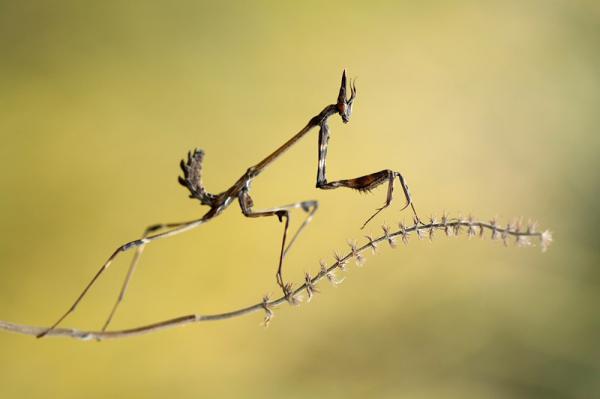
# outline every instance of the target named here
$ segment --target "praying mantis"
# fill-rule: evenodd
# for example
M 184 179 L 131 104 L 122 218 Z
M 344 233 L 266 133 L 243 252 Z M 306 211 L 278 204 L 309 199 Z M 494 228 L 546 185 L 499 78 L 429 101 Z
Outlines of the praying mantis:
M 252 183 L 263 171 L 314 128 L 319 128 L 318 152 L 318 164 L 316 188 L 326 190 L 344 187 L 360 191 L 370 191 L 387 182 L 388 186 L 385 203 L 372 214 L 363 224 L 361 229 L 378 214 L 392 203 L 395 179 L 399 180 L 406 202 L 401 210 L 411 207 L 416 223 L 420 222 L 405 179 L 399 172 L 388 169 L 354 178 L 332 181 L 328 181 L 326 175 L 326 158 L 330 134 L 328 121 L 331 116 L 338 114 L 344 123 L 349 123 L 357 91 L 354 81 L 347 82 L 346 71 L 343 70 L 337 103 L 328 105 L 308 122 L 298 133 L 257 164 L 248 168 L 244 174 L 229 188 L 219 194 L 208 193 L 202 183 L 202 165 L 205 153 L 199 148 L 189 152 L 187 158 L 181 161 L 183 176 L 179 176 L 179 183 L 190 191 L 189 197 L 197 200 L 210 209 L 199 219 L 183 222 L 154 224 L 146 228 L 141 238 L 126 243 L 118 247 L 102 265 L 71 306 L 54 324 L 37 336 L 42 338 L 57 327 L 66 317 L 72 313 L 100 277 L 120 254 L 135 248 L 135 253 L 116 301 L 102 328 L 102 333 L 107 329 L 124 297 L 131 279 L 146 245 L 157 240 L 174 236 L 195 229 L 218 216 L 237 200 L 244 216 L 249 218 L 270 217 L 276 216 L 284 225 L 276 275 L 276 281 L 286 297 L 292 294 L 292 285 L 284 282 L 282 271 L 283 263 L 286 255 L 300 234 L 312 219 L 318 208 L 318 201 L 314 200 L 303 201 L 264 210 L 255 210 L 250 192 Z M 295 209 L 300 209 L 308 214 L 289 241 L 287 239 L 290 220 L 290 212 Z M 350 90 L 349 97 L 347 92 L 348 86 Z

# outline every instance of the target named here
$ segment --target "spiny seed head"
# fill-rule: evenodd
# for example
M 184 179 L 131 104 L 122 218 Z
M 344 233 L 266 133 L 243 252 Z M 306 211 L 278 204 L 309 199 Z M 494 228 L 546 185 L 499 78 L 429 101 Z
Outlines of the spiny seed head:
M 345 279 L 345 277 L 344 277 L 340 279 L 339 280 L 334 270 L 327 272 L 326 277 L 330 283 L 334 286 L 336 286 L 342 283 Z
M 340 270 L 345 271 L 345 268 L 347 264 L 347 260 L 342 257 L 336 252 L 334 252 L 334 256 L 335 262 L 339 268 Z
M 359 267 L 360 267 L 364 266 L 366 261 L 364 256 L 359 252 L 358 251 L 354 257 L 355 261 L 355 264 Z
M 455 236 L 458 236 L 460 233 L 462 225 L 461 224 L 465 222 L 459 218 L 454 225 L 453 232 Z
M 270 298 L 268 294 L 264 296 L 263 297 L 262 302 L 262 306 L 265 312 L 265 316 L 262 323 L 265 328 L 267 327 L 274 316 L 274 314 L 269 305 Z
M 461 214 L 459 214 L 457 218 L 453 227 L 453 232 L 455 236 L 461 235 L 460 234 L 461 230 L 463 226 L 466 222 L 464 218 L 463 218 Z
M 417 228 L 415 230 L 417 236 L 419 240 L 421 240 L 424 238 L 423 231 L 422 233 L 421 229 Z
M 495 218 L 490 221 L 490 225 L 492 226 L 492 234 L 491 236 L 492 240 L 496 240 L 498 237 L 497 222 Z
M 471 224 L 468 225 L 467 235 L 469 239 L 475 236 L 476 235 L 476 231 L 474 226 Z
M 527 226 L 527 232 L 528 234 L 532 234 L 536 232 L 537 226 L 537 222 L 529 220 Z
M 451 237 L 453 234 L 453 228 L 450 226 L 446 224 L 444 227 L 444 231 L 447 237 Z
M 448 225 L 448 216 L 446 212 L 444 211 L 443 215 L 442 213 L 441 221 L 442 227 L 445 233 L 448 237 L 452 235 L 452 231 Z
M 408 244 L 408 234 L 406 230 L 406 228 L 403 222 L 399 222 L 399 227 L 401 235 L 402 242 L 406 245 Z
M 552 243 L 553 239 L 552 234 L 549 230 L 545 230 L 541 235 L 541 244 L 542 252 L 546 252 L 550 244 Z
M 519 233 L 521 230 L 523 225 L 523 221 L 522 218 L 519 218 L 515 219 L 513 223 L 512 223 L 514 227 L 514 231 L 517 233 Z
M 313 283 L 310 275 L 307 271 L 307 273 L 305 273 L 305 283 L 307 294 L 307 302 L 310 302 L 312 299 L 314 294 L 319 292 L 318 290 Z
M 293 288 L 293 284 L 291 283 L 286 283 L 283 289 L 285 297 L 289 304 L 295 306 L 299 305 L 302 301 L 302 297 L 298 294 L 295 294 Z
M 391 248 L 395 248 L 396 247 L 395 238 L 390 235 L 388 226 L 384 224 L 381 227 L 384 233 L 384 235 L 389 244 Z
M 470 239 L 476 235 L 476 231 L 474 226 L 471 223 L 468 227 L 467 234 L 468 238 Z
M 511 230 L 511 225 L 509 224 L 507 224 L 505 229 L 503 230 L 501 235 L 503 242 L 504 246 L 508 246 L 508 243 L 509 233 Z
M 350 246 L 352 257 L 354 258 L 356 265 L 360 267 L 363 266 L 364 262 L 364 258 L 361 254 L 357 249 L 357 246 L 356 241 L 348 241 L 348 245 Z
M 469 239 L 476 235 L 476 231 L 474 226 L 473 223 L 473 219 L 472 215 L 469 215 L 467 219 L 468 227 L 468 229 L 467 234 Z
M 529 236 L 525 235 L 518 235 L 516 239 L 516 242 L 517 246 L 522 247 L 529 246 L 531 245 L 531 241 Z
M 376 254 L 377 248 L 377 243 L 375 243 L 371 235 L 366 235 L 365 238 L 367 238 L 369 240 L 368 244 L 371 249 L 373 254 Z
M 422 240 L 423 238 L 423 234 L 418 224 L 419 223 L 415 223 L 415 232 L 419 240 Z
M 328 269 L 325 261 L 321 259 L 319 262 L 320 264 L 320 273 L 323 277 L 327 272 L 327 268 Z
M 320 267 L 320 276 L 325 276 L 330 283 L 334 286 L 335 286 L 341 283 L 344 279 L 338 280 L 335 274 L 335 271 L 331 270 L 331 271 L 327 268 L 326 264 L 322 259 L 320 262 L 321 269 Z

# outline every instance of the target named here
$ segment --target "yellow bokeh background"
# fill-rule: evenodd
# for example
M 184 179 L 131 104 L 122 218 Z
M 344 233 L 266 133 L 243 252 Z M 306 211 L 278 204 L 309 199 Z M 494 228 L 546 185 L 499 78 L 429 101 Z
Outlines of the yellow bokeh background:
M 369 256 L 364 268 L 349 267 L 344 283 L 335 289 L 321 283 L 321 294 L 308 304 L 279 307 L 268 330 L 261 327 L 262 314 L 227 321 L 194 325 L 135 338 L 97 343 L 0 333 L 0 398 L 115 398 L 212 397 L 235 398 L 304 397 L 353 398 L 590 398 L 600 395 L 600 277 L 597 233 L 600 101 L 600 7 L 596 1 L 527 1 L 219 2 L 165 2 L 1 1 L 0 9 L 0 320 L 47 326 L 69 306 L 106 257 L 121 243 L 137 238 L 148 224 L 195 219 L 205 211 L 176 182 L 179 160 L 193 147 L 205 149 L 204 182 L 211 193 L 224 190 L 247 169 L 291 137 L 314 115 L 336 98 L 342 68 L 357 78 L 358 96 L 350 124 L 332 118 L 327 172 L 330 179 L 355 177 L 387 167 L 404 173 L 421 215 L 462 214 L 508 221 L 513 217 L 533 218 L 554 232 L 555 242 L 546 254 L 535 248 L 505 248 L 497 242 L 440 237 Z M 274 275 L 282 226 L 274 219 L 245 219 L 235 203 L 224 215 L 195 231 L 149 245 L 113 327 L 125 328 L 191 313 L 216 313 L 256 303 L 266 292 L 277 293 Z M 284 272 L 289 281 L 300 282 L 305 271 L 316 272 L 321 258 L 331 263 L 333 251 L 346 251 L 346 240 L 364 236 L 358 226 L 385 199 L 384 187 L 366 196 L 348 190 L 316 191 L 317 131 L 304 138 L 252 184 L 257 209 L 308 199 L 320 200 L 319 212 L 288 257 Z M 99 329 L 113 304 L 131 255 L 120 257 L 64 326 L 86 329 Z M 365 229 L 378 235 L 382 223 L 410 222 L 410 212 L 399 213 L 400 200 Z

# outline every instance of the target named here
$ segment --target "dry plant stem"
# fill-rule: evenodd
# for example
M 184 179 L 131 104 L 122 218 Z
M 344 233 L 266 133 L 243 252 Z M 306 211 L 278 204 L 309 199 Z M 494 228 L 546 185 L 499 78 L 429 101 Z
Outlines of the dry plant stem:
M 524 232 L 517 226 L 509 225 L 505 228 L 500 228 L 494 220 L 490 222 L 474 221 L 470 219 L 448 219 L 445 215 L 440 222 L 433 220 L 426 224 L 418 222 L 409 227 L 401 225 L 397 231 L 392 232 L 386 227 L 382 235 L 369 241 L 360 247 L 351 244 L 351 250 L 344 256 L 338 258 L 330 267 L 322 267 L 321 271 L 311 278 L 307 275 L 305 282 L 287 294 L 271 301 L 266 297 L 260 302 L 250 306 L 224 313 L 208 315 L 191 314 L 151 324 L 123 330 L 107 331 L 83 331 L 74 329 L 56 328 L 48 332 L 48 336 L 61 337 L 68 337 L 83 340 L 101 340 L 123 338 L 147 334 L 188 324 L 211 321 L 217 321 L 235 318 L 256 312 L 266 312 L 265 325 L 269 322 L 273 314 L 272 309 L 286 302 L 293 304 L 299 304 L 298 295 L 307 290 L 310 296 L 316 291 L 315 284 L 325 277 L 331 280 L 332 273 L 337 269 L 342 269 L 353 257 L 357 260 L 360 255 L 367 250 L 373 250 L 379 242 L 387 241 L 392 246 L 394 239 L 399 238 L 406 244 L 411 233 L 415 233 L 420 240 L 423 236 L 422 232 L 426 233 L 431 237 L 434 230 L 440 230 L 449 236 L 460 234 L 462 228 L 466 228 L 470 237 L 476 235 L 475 227 L 481 237 L 486 230 L 491 233 L 493 239 L 502 238 L 506 245 L 509 236 L 515 238 L 517 244 L 526 245 L 531 244 L 526 240 L 532 237 L 538 238 L 544 251 L 553 239 L 549 231 L 538 233 L 529 226 Z M 36 336 L 49 329 L 45 327 L 37 327 L 0 321 L 0 329 L 20 334 Z

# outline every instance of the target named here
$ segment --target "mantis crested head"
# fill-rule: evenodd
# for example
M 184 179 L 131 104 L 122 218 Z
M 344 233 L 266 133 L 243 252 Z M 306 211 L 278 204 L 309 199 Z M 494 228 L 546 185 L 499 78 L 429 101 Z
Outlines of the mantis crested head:
M 351 79 L 349 84 L 350 90 L 350 98 L 347 98 L 346 92 L 347 88 L 346 70 L 344 69 L 342 76 L 341 85 L 338 97 L 337 104 L 337 108 L 340 115 L 344 123 L 348 123 L 350 119 L 352 112 L 352 105 L 357 93 L 355 84 Z

